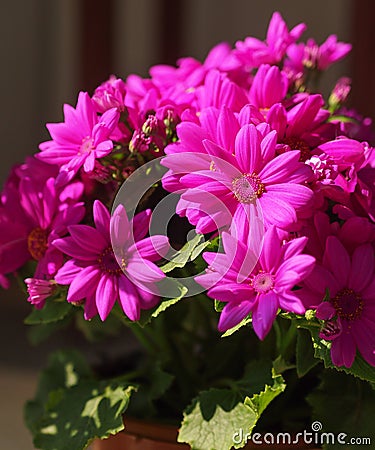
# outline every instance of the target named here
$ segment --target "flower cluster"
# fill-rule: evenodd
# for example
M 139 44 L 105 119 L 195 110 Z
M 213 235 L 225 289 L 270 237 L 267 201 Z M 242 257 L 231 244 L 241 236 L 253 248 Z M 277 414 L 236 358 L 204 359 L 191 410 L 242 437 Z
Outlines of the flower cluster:
M 334 365 L 351 367 L 358 351 L 369 364 L 375 367 L 375 269 L 374 254 L 375 232 L 375 152 L 372 146 L 371 121 L 343 106 L 350 90 L 350 80 L 340 79 L 327 100 L 310 86 L 326 68 L 346 55 L 351 47 L 330 35 L 321 46 L 311 39 L 304 43 L 298 41 L 307 27 L 302 23 L 290 30 L 279 13 L 273 14 L 264 42 L 249 36 L 232 47 L 222 43 L 211 50 L 203 63 L 191 58 L 180 58 L 176 67 L 162 65 L 151 67 L 149 79 L 131 75 L 125 81 L 112 76 L 91 95 L 81 91 L 76 106 L 64 105 L 64 122 L 46 125 L 52 139 L 40 145 L 40 151 L 13 170 L 2 191 L 0 207 L 0 284 L 7 287 L 7 275 L 19 271 L 31 260 L 36 264 L 26 280 L 30 303 L 41 309 L 51 296 L 68 285 L 67 302 L 84 307 L 84 317 L 89 320 L 98 314 L 102 320 L 106 319 L 117 301 L 129 320 L 138 320 L 142 310 L 154 307 L 160 301 L 157 283 L 167 277 L 156 263 L 167 255 L 169 244 L 166 236 L 148 234 L 152 211 L 144 208 L 130 220 L 121 204 L 110 217 L 109 208 L 120 186 L 142 165 L 159 157 L 167 170 L 162 179 L 163 191 L 180 194 L 175 213 L 187 219 L 197 232 L 209 237 L 219 235 L 222 243 L 220 252 L 205 252 L 206 272 L 196 277 L 196 282 L 207 289 L 207 296 L 222 303 L 218 328 L 224 332 L 249 319 L 257 336 L 264 340 L 280 310 L 300 316 L 310 309 L 316 311 L 321 339 L 331 342 L 331 354 Z

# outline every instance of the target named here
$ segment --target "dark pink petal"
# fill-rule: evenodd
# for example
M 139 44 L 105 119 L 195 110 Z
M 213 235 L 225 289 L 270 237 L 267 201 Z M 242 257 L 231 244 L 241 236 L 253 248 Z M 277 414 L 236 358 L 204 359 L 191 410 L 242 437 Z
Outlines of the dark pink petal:
M 223 332 L 235 326 L 241 322 L 251 311 L 253 304 L 253 298 L 250 298 L 241 302 L 231 302 L 226 305 L 221 313 L 219 321 L 218 326 L 219 331 Z
M 208 153 L 211 157 L 211 159 L 214 164 L 214 168 L 217 167 L 230 178 L 236 177 L 240 173 L 239 167 L 237 167 L 237 161 L 234 157 L 233 154 L 219 146 L 213 142 L 209 140 L 205 140 L 203 143 Z
M 96 306 L 95 297 L 95 293 L 92 294 L 88 296 L 87 295 L 84 305 L 84 316 L 85 320 L 91 320 L 94 316 L 98 314 L 98 311 Z
M 231 272 L 233 276 L 236 272 L 231 270 L 232 264 L 232 259 L 225 254 L 222 253 L 204 252 L 202 256 L 209 266 L 213 268 L 214 270 L 222 275 L 224 275 Z
M 101 271 L 93 266 L 88 266 L 81 271 L 73 280 L 70 285 L 67 298 L 68 302 L 76 302 L 81 300 L 92 294 L 96 289 L 101 276 Z
M 313 121 L 318 113 L 320 109 L 324 104 L 324 100 L 320 94 L 312 94 L 314 95 L 309 95 L 306 99 L 293 108 L 287 113 L 289 126 L 287 129 L 287 136 L 300 136 L 310 128 Z
M 52 224 L 53 235 L 62 236 L 66 234 L 68 230 L 67 226 L 79 223 L 83 218 L 85 214 L 85 208 L 83 203 L 78 203 L 71 206 L 66 206 L 66 208 L 62 209 L 56 214 Z
M 294 292 L 296 293 L 288 292 L 289 293 L 284 292 L 283 294 L 278 296 L 280 308 L 288 312 L 293 312 L 293 313 L 301 315 L 305 313 L 306 309 L 300 298 L 298 296 L 298 291 Z
M 220 279 L 222 279 L 223 275 L 217 272 L 208 269 L 206 272 L 201 275 L 194 277 L 194 280 L 206 289 L 209 289 L 218 283 Z
M 238 133 L 236 137 L 235 146 L 235 155 L 238 162 L 238 165 L 242 173 L 251 173 L 257 170 L 261 158 L 260 139 L 259 133 L 254 125 L 250 124 L 242 127 Z
M 329 236 L 326 241 L 326 247 L 323 259 L 324 266 L 328 268 L 341 286 L 346 287 L 348 282 L 348 278 L 350 273 L 350 265 L 351 267 L 350 258 L 348 253 L 340 241 L 334 236 Z
M 85 172 L 90 172 L 94 170 L 95 164 L 95 154 L 92 152 L 91 152 L 87 154 L 86 153 L 84 161 L 83 166 Z
M 275 225 L 281 228 L 285 228 L 297 221 L 296 213 L 294 208 L 287 203 L 281 200 L 278 196 L 271 193 L 266 193 L 260 198 L 260 202 L 263 212 L 264 221 L 268 226 Z
M 267 186 L 267 192 L 272 193 L 288 203 L 296 209 L 299 209 L 308 207 L 313 197 L 313 191 L 307 187 L 299 184 L 289 183 L 283 183 L 279 184 L 273 184 Z
M 146 259 L 141 259 L 132 257 L 127 263 L 126 272 L 130 275 L 131 281 L 138 282 L 137 284 L 147 283 L 151 283 L 159 281 L 164 278 L 165 278 L 165 274 L 155 264 L 150 261 Z
M 107 318 L 114 305 L 117 298 L 117 290 L 115 284 L 117 279 L 109 275 L 102 275 L 97 286 L 96 291 L 96 304 L 100 318 L 103 322 Z
M 363 156 L 364 148 L 362 144 L 358 140 L 340 138 L 333 141 L 330 141 L 319 146 L 319 149 L 328 155 L 332 157 L 336 161 L 342 161 L 348 163 L 356 162 Z
M 120 114 L 117 108 L 112 108 L 104 112 L 100 118 L 100 124 L 103 124 L 107 129 L 107 133 L 110 134 L 115 128 L 120 118 Z
M 227 176 L 221 174 L 208 171 L 202 171 L 198 172 L 192 173 L 181 177 L 181 181 L 182 185 L 192 189 L 196 189 L 196 192 L 203 191 L 211 192 L 216 195 L 221 195 L 221 193 L 226 193 L 231 187 L 231 182 L 229 181 Z M 189 196 L 191 193 L 189 191 Z
M 92 253 L 96 253 L 100 254 L 109 244 L 109 235 L 103 235 L 98 231 L 94 228 L 86 225 L 72 225 L 67 228 L 74 242 L 83 249 L 87 250 Z
M 267 114 L 267 122 L 271 125 L 272 129 L 276 131 L 280 139 L 284 137 L 285 130 L 287 125 L 287 114 L 285 109 L 281 103 L 276 103 L 270 108 Z
M 120 249 L 124 249 L 128 247 L 129 242 L 127 241 L 133 242 L 130 238 L 131 236 L 130 222 L 129 222 L 125 208 L 120 203 L 117 207 L 110 220 L 110 231 L 112 243 L 113 247 Z
M 64 123 L 48 123 L 46 126 L 53 140 L 52 142 L 57 142 L 61 146 L 66 146 L 67 148 L 71 148 L 71 155 L 77 152 L 72 150 L 75 146 L 78 148 L 82 141 L 83 136 L 80 131 L 68 126 Z
M 333 364 L 339 367 L 344 366 L 348 368 L 352 366 L 356 355 L 356 346 L 353 338 L 351 334 L 345 330 L 336 338 L 332 341 L 331 352 L 331 356 Z
M 66 109 L 64 109 L 66 122 L 74 121 L 79 120 L 77 124 L 81 131 L 84 137 L 90 135 L 92 129 L 97 121 L 97 115 L 95 111 L 95 108 L 91 99 L 87 92 L 80 92 L 78 98 L 76 107 L 76 111 L 73 117 L 73 109 L 70 115 Z
M 110 140 L 106 140 L 104 141 L 99 143 L 96 148 L 93 152 L 95 156 L 95 158 L 102 158 L 110 154 L 113 148 L 113 142 Z
M 324 267 L 317 264 L 314 268 L 310 275 L 304 280 L 304 284 L 311 290 L 321 296 L 320 302 L 321 300 L 322 302 L 328 287 L 330 295 L 331 298 L 335 296 L 339 289 L 343 287 L 341 284 L 339 284 L 330 271 Z
M 255 298 L 255 294 L 253 289 L 251 288 L 249 284 L 245 284 L 229 283 L 225 282 L 211 288 L 208 292 L 208 294 L 210 297 L 220 301 L 232 303 L 236 303 L 249 300 Z
M 142 211 L 134 216 L 131 222 L 132 224 L 133 233 L 134 241 L 136 242 L 145 237 L 149 230 L 149 226 L 151 218 L 152 213 L 151 209 L 147 209 L 147 210 Z
M 274 130 L 267 133 L 261 142 L 261 150 L 262 164 L 266 164 L 267 163 L 273 159 L 275 155 L 275 151 L 277 140 L 277 132 Z
M 59 200 L 64 203 L 68 201 L 69 200 L 73 200 L 77 201 L 80 200 L 83 194 L 84 189 L 84 185 L 82 182 L 76 181 L 77 182 L 73 182 L 67 186 L 64 187 L 59 195 Z
M 175 173 L 179 174 L 183 174 L 187 172 L 190 172 L 208 169 L 211 161 L 210 156 L 205 153 L 195 153 L 186 151 L 181 153 L 174 153 L 166 156 L 161 160 L 161 164 L 166 167 L 170 169 Z M 188 166 L 189 170 L 186 170 Z
M 289 182 L 293 180 L 289 177 L 303 164 L 299 162 L 300 152 L 298 151 L 289 151 L 278 156 L 267 164 L 261 171 L 259 175 L 263 183 L 270 184 L 274 184 L 278 183 Z M 293 179 L 294 183 L 295 182 L 305 181 L 307 178 L 300 180 L 297 177 L 298 181 Z
M 357 247 L 354 252 L 352 258 L 352 263 L 351 272 L 349 278 L 348 286 L 358 292 L 360 292 L 364 290 L 374 278 L 374 251 L 373 247 L 369 244 Z
M 284 256 L 285 259 L 288 259 L 301 253 L 305 246 L 306 246 L 308 239 L 307 237 L 299 237 L 301 238 L 296 238 L 288 242 L 283 246 Z
M 61 167 L 60 172 L 57 177 L 56 180 L 56 188 L 60 188 L 64 186 L 72 180 L 76 174 L 76 170 L 69 169 L 66 167 Z
M 142 258 L 147 259 L 151 261 L 155 261 L 159 260 L 165 256 L 170 248 L 168 236 L 154 235 L 144 239 L 137 242 L 128 249 L 129 256 L 133 253 L 138 254 Z
M 89 249 L 81 248 L 70 236 L 65 238 L 57 239 L 51 243 L 62 252 L 67 255 L 79 260 L 88 261 L 96 261 L 99 255 L 98 251 L 92 251 Z
M 65 263 L 63 267 L 61 267 L 55 276 L 55 280 L 58 284 L 65 285 L 69 285 L 78 274 L 83 270 L 83 266 L 79 264 L 78 264 L 76 260 L 70 260 Z
M 220 111 L 218 120 L 215 125 L 217 132 L 217 136 L 218 144 L 232 153 L 234 153 L 235 147 L 235 141 L 237 133 L 239 130 L 239 126 L 238 121 L 233 112 L 228 108 L 224 106 Z
M 255 255 L 260 255 L 263 244 L 264 233 L 265 233 L 264 221 L 259 201 L 254 204 L 246 204 L 238 203 L 232 221 L 230 228 L 230 234 L 235 238 L 246 245 Z
M 270 226 L 266 232 L 264 238 L 262 250 L 260 257 L 262 268 L 264 271 L 275 273 L 280 261 L 281 255 L 282 254 L 281 247 L 281 242 L 278 236 L 276 226 Z
M 319 305 L 316 310 L 316 317 L 319 319 L 324 320 L 328 320 L 333 318 L 336 314 L 336 310 L 330 302 L 325 301 L 320 304 Z
M 148 309 L 152 308 L 158 304 L 160 300 L 159 290 L 158 286 L 154 283 L 144 285 L 144 289 L 140 288 L 137 288 L 139 293 L 139 300 L 141 309 Z
M 284 261 L 280 266 L 277 271 L 276 276 L 276 285 L 284 289 L 291 289 L 293 285 L 297 284 L 310 274 L 314 268 L 315 258 L 309 255 L 298 255 Z M 297 276 L 293 279 L 291 278 L 292 272 Z
M 263 340 L 270 330 L 274 321 L 276 317 L 279 306 L 279 302 L 277 294 L 271 291 L 266 294 L 259 296 L 258 301 L 253 311 L 252 318 L 252 322 L 254 330 L 258 337 Z
M 353 331 L 353 336 L 359 351 L 364 359 L 371 365 L 374 367 L 375 365 L 375 322 L 371 321 L 358 320 L 353 323 L 352 327 Z
M 222 234 L 223 244 L 225 251 L 227 255 L 227 262 L 232 271 L 237 274 L 236 281 L 237 283 L 241 283 L 249 278 L 258 260 L 258 256 L 252 251 L 248 249 L 247 245 L 236 239 L 224 231 Z
M 119 300 L 122 308 L 124 312 L 130 320 L 134 321 L 139 320 L 140 316 L 140 310 L 139 295 L 138 288 L 125 276 L 121 276 L 118 281 L 119 295 Z
M 302 302 L 306 309 L 314 309 L 318 307 L 321 303 L 324 297 L 324 294 L 320 294 L 305 287 L 302 287 L 304 288 L 298 290 L 298 296 Z
M 370 283 L 365 289 L 361 289 L 363 298 L 367 298 L 366 299 L 375 301 L 375 278 L 373 278 L 373 279 Z
M 110 215 L 108 210 L 99 200 L 95 200 L 93 207 L 93 216 L 94 218 L 95 226 L 99 233 L 104 236 L 108 234 L 110 229 Z

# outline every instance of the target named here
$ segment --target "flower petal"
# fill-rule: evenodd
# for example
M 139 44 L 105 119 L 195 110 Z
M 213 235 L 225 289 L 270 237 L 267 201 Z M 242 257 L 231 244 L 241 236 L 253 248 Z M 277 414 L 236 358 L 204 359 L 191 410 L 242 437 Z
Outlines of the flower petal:
M 139 320 L 140 316 L 140 306 L 138 289 L 136 287 L 126 276 L 121 276 L 118 281 L 119 295 L 119 300 L 122 308 L 124 312 L 130 320 L 134 321 Z
M 94 228 L 86 225 L 72 225 L 67 228 L 73 240 L 77 245 L 83 249 L 86 249 L 93 253 L 99 253 L 109 245 L 109 237 L 103 235 L 98 231 Z
M 165 256 L 170 248 L 168 236 L 154 235 L 150 237 L 143 239 L 137 242 L 128 249 L 129 254 L 132 254 L 133 252 L 138 253 L 138 257 L 144 258 L 150 261 L 155 261 L 159 260 Z
M 76 302 L 81 300 L 92 294 L 96 289 L 98 282 L 99 282 L 101 273 L 98 268 L 92 266 L 88 266 L 81 271 L 73 280 L 70 285 L 67 298 L 68 302 Z
M 115 280 L 112 276 L 106 275 L 102 275 L 97 286 L 96 291 L 96 304 L 100 318 L 103 322 L 108 316 L 113 307 L 117 297 L 117 290 L 115 284 Z
M 110 215 L 108 210 L 99 200 L 95 200 L 93 207 L 93 213 L 95 225 L 100 234 L 105 235 L 109 234 L 110 226 Z
M 279 303 L 277 294 L 271 291 L 266 294 L 259 296 L 258 301 L 253 311 L 252 318 L 252 322 L 254 330 L 258 337 L 263 340 L 270 330 L 275 319 L 279 307 Z
M 251 311 L 253 304 L 253 298 L 239 302 L 231 302 L 226 305 L 222 311 L 220 317 L 219 321 L 218 326 L 219 331 L 223 332 L 235 326 L 241 322 Z
M 357 247 L 354 252 L 352 258 L 352 265 L 351 272 L 349 278 L 348 286 L 358 292 L 360 292 L 364 290 L 374 278 L 374 251 L 373 247 L 369 244 Z
M 323 263 L 325 267 L 328 267 L 331 272 L 338 282 L 343 288 L 347 286 L 351 263 L 348 253 L 340 241 L 334 236 L 329 236 L 326 241 L 326 247 L 323 259 Z
M 253 124 L 249 124 L 242 127 L 238 133 L 236 137 L 235 146 L 235 155 L 242 173 L 251 173 L 257 170 L 260 161 L 261 153 L 259 133 L 256 128 Z

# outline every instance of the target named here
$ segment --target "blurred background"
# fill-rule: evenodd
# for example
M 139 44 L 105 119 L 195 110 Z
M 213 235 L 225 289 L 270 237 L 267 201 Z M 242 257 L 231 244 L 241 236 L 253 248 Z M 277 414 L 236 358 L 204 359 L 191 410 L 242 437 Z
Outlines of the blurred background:
M 96 86 L 113 74 L 123 78 L 132 72 L 146 77 L 150 65 L 162 63 L 174 64 L 178 57 L 189 56 L 202 60 L 213 45 L 223 41 L 233 44 L 249 35 L 264 39 L 272 11 L 279 10 L 290 28 L 303 21 L 309 26 L 302 39 L 312 37 L 321 44 L 329 34 L 338 34 L 339 40 L 352 42 L 353 48 L 352 55 L 327 71 L 323 88 L 327 92 L 339 76 L 346 75 L 353 79 L 353 88 L 349 102 L 363 114 L 375 118 L 375 30 L 373 23 L 375 4 L 372 0 L 291 0 L 285 1 L 263 0 L 14 0 L 2 3 L 0 18 L 0 48 L 1 66 L 0 77 L 2 108 L 0 127 L 1 146 L 0 189 L 12 165 L 22 162 L 26 155 L 36 152 L 40 142 L 49 138 L 44 123 L 62 121 L 62 103 L 75 104 L 79 89 L 92 93 Z M 23 424 L 22 411 L 24 401 L 33 396 L 37 373 L 44 364 L 49 351 L 64 341 L 74 344 L 75 336 L 59 336 L 37 348 L 28 343 L 25 326 L 21 323 L 30 310 L 23 296 L 14 285 L 9 291 L 0 291 L 0 406 L 0 448 L 6 449 L 29 450 L 33 448 L 29 435 Z

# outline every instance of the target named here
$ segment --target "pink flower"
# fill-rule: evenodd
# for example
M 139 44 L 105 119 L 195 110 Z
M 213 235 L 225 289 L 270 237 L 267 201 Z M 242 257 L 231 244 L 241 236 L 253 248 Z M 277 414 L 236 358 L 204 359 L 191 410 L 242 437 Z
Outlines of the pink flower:
M 65 122 L 46 125 L 53 139 L 40 144 L 40 153 L 36 154 L 36 157 L 50 164 L 56 164 L 60 166 L 60 172 L 56 180 L 59 185 L 63 185 L 70 181 L 82 166 L 85 172 L 89 172 L 93 170 L 95 165 L 95 159 L 104 157 L 111 153 L 113 146 L 110 136 L 117 124 L 119 119 L 119 113 L 116 108 L 112 108 L 99 117 L 96 112 L 92 101 L 87 93 L 81 92 L 79 95 L 77 105 L 75 109 L 69 105 L 64 105 L 64 110 Z
M 130 223 L 124 209 L 121 204 L 110 219 L 109 211 L 97 200 L 94 204 L 94 216 L 95 228 L 85 225 L 78 225 L 69 227 L 70 236 L 54 241 L 54 245 L 60 250 L 72 258 L 60 269 L 55 278 L 56 282 L 62 285 L 69 285 L 67 300 L 74 303 L 84 303 L 84 314 L 87 321 L 99 313 L 100 318 L 104 321 L 112 309 L 117 299 L 125 314 L 132 320 L 138 320 L 140 316 L 140 309 L 150 309 L 157 304 L 159 297 L 152 292 L 157 291 L 156 283 L 165 277 L 164 273 L 152 262 L 160 258 L 168 249 L 168 239 L 164 236 L 154 236 L 143 239 L 147 232 L 150 218 L 150 210 L 138 213 Z M 116 255 L 112 249 L 110 231 L 111 233 Z
M 62 190 L 55 187 L 55 178 L 49 178 L 46 182 L 26 177 L 21 180 L 17 188 L 10 186 L 6 188 L 3 194 L 3 205 L 4 213 L 0 222 L 0 273 L 10 273 L 20 268 L 29 260 L 33 259 L 37 261 L 37 265 L 34 278 L 51 278 L 63 264 L 63 254 L 52 244 L 53 240 L 66 234 L 68 225 L 76 224 L 82 220 L 85 210 L 83 203 L 77 203 L 78 198 L 82 195 L 82 183 L 73 183 Z
M 208 290 L 208 296 L 226 303 L 220 317 L 218 327 L 220 331 L 226 331 L 241 322 L 247 315 L 252 314 L 252 324 L 255 332 L 260 339 L 264 339 L 270 329 L 279 309 L 300 314 L 304 313 L 305 309 L 298 296 L 298 291 L 292 291 L 293 287 L 298 284 L 311 272 L 315 260 L 311 256 L 301 254 L 307 240 L 306 238 L 299 238 L 282 245 L 275 227 L 270 227 L 265 233 L 263 247 L 259 261 L 251 247 L 251 242 L 247 243 L 239 241 L 225 231 L 222 235 L 224 254 L 219 254 L 206 252 L 202 255 L 209 266 L 206 274 L 195 277 L 196 281 L 205 287 L 210 287 L 216 281 L 216 285 Z
M 28 300 L 36 309 L 41 309 L 45 304 L 45 300 L 52 294 L 56 287 L 55 283 L 49 280 L 45 280 L 34 278 L 28 278 L 24 280 L 27 286 L 27 290 L 29 295 Z
M 288 67 L 293 68 L 294 71 L 301 72 L 305 69 L 303 68 L 324 70 L 328 68 L 329 66 L 345 57 L 351 51 L 351 45 L 343 42 L 337 42 L 337 35 L 330 35 L 320 47 L 313 39 L 309 39 L 306 44 L 291 44 L 287 51 L 288 59 L 286 63 Z
M 105 82 L 100 85 L 95 91 L 92 99 L 96 106 L 99 113 L 104 113 L 110 109 L 115 108 L 121 112 L 125 111 L 125 106 L 126 86 L 125 82 L 121 79 L 111 75 L 109 79 Z
M 249 98 L 251 104 L 261 109 L 268 109 L 276 103 L 280 102 L 285 98 L 288 88 L 288 80 L 286 75 L 275 66 L 271 66 L 267 64 L 260 65 L 260 67 L 254 78 L 253 82 L 250 89 Z
M 289 109 L 278 103 L 274 104 L 268 111 L 266 119 L 273 129 L 277 131 L 278 137 L 277 151 L 279 154 L 291 150 L 301 150 L 301 162 L 310 158 L 313 148 L 329 139 L 333 135 L 334 125 L 325 125 L 324 123 L 329 116 L 329 112 L 323 109 L 324 103 L 322 96 L 318 94 L 314 94 L 306 97 L 296 105 Z M 328 139 L 324 137 L 327 132 Z
M 265 42 L 252 37 L 248 37 L 243 41 L 236 42 L 236 50 L 234 53 L 245 65 L 251 68 L 259 67 L 262 64 L 274 64 L 280 62 L 284 56 L 289 46 L 297 40 L 298 40 L 306 28 L 305 24 L 301 23 L 289 31 L 285 22 L 279 12 L 275 12 L 272 16 L 269 25 Z
M 204 233 L 230 225 L 232 218 L 246 210 L 253 204 L 257 204 L 262 211 L 266 227 L 273 225 L 283 228 L 292 228 L 297 224 L 299 211 L 307 211 L 313 194 L 311 190 L 302 184 L 312 175 L 310 169 L 299 161 L 300 151 L 292 151 L 275 157 L 276 131 L 267 132 L 267 126 L 258 128 L 251 124 L 244 125 L 236 132 L 237 128 L 233 123 L 233 131 L 226 130 L 228 136 L 234 134 L 235 140 L 227 140 L 228 150 L 206 138 L 202 143 L 211 161 L 210 166 L 206 169 L 193 171 L 200 159 L 189 168 L 188 162 L 193 154 L 188 157 L 183 153 L 175 154 L 173 158 L 163 160 L 164 165 L 176 167 L 180 161 L 191 173 L 181 177 L 181 185 L 188 187 L 183 193 L 177 207 L 177 213 L 186 216 L 192 224 L 196 225 L 198 232 Z M 264 129 L 264 136 L 259 130 Z M 234 153 L 230 146 L 234 147 Z
M 354 361 L 357 349 L 366 361 L 375 367 L 375 278 L 374 249 L 369 243 L 356 247 L 351 258 L 341 241 L 333 236 L 329 236 L 326 241 L 326 245 L 322 265 L 317 265 L 312 273 L 304 282 L 305 286 L 300 292 L 306 307 L 317 307 L 316 315 L 320 319 L 325 321 L 319 337 L 331 341 L 331 356 L 333 364 L 340 366 L 351 367 Z M 329 292 L 329 301 L 321 303 L 326 293 L 327 288 Z

